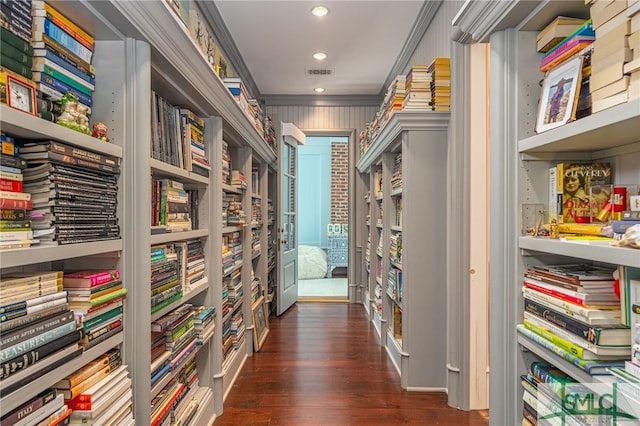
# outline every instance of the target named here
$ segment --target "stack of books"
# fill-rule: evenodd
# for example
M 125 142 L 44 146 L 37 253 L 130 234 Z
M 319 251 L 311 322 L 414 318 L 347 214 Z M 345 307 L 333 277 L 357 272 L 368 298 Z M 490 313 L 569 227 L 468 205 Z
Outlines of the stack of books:
M 545 72 L 555 67 L 580 53 L 596 39 L 591 20 L 587 20 L 576 30 L 564 39 L 549 51 L 545 53 L 540 62 L 540 70 Z
M 114 348 L 81 368 L 56 385 L 65 397 L 65 403 L 71 411 L 70 416 L 70 424 L 102 424 L 106 421 L 128 426 L 134 425 L 132 406 L 132 382 L 128 372 L 128 366 L 122 363 L 120 349 Z M 69 383 L 81 381 L 69 389 Z M 71 393 L 72 399 L 66 398 L 66 393 Z M 90 386 L 86 387 L 88 383 L 94 382 Z
M 184 183 L 174 180 L 165 178 L 152 181 L 153 188 L 152 197 L 152 226 L 162 227 L 165 232 L 178 232 L 191 230 L 193 226 L 191 214 L 192 210 L 192 205 L 190 201 L 189 193 L 184 187 Z
M 222 182 L 224 184 L 230 185 L 231 179 L 231 156 L 229 152 L 228 143 L 223 140 L 222 145 L 222 160 L 221 164 Z
M 255 271 L 252 265 L 251 274 L 251 306 L 253 307 L 255 303 L 259 300 L 262 295 L 262 282 L 260 277 L 255 275 Z
M 253 122 L 254 126 L 260 135 L 264 137 L 265 132 L 264 125 L 264 113 L 260 104 L 257 99 L 251 97 L 248 102 L 251 114 L 249 118 L 253 118 Z
M 241 310 L 237 310 L 232 316 L 230 320 L 230 331 L 233 349 L 238 350 L 244 341 L 246 336 L 245 331 L 246 329 L 244 321 L 243 314 Z
M 194 326 L 196 333 L 197 341 L 198 345 L 202 345 L 213 335 L 215 327 L 215 315 L 216 311 L 214 306 L 200 306 L 195 309 L 194 322 Z
M 261 199 L 257 198 L 252 198 L 252 226 L 261 226 L 263 222 L 261 204 Z M 255 250 L 255 246 L 251 246 L 254 248 Z
M 116 269 L 109 269 L 105 270 L 87 270 L 65 273 L 63 279 L 63 288 L 68 294 L 69 307 L 74 311 L 78 324 L 82 326 L 84 333 L 82 343 L 86 350 L 109 338 L 123 330 L 123 306 L 127 291 L 120 278 L 120 272 Z
M 30 193 L 24 191 L 23 178 L 23 170 L 26 166 L 26 162 L 18 156 L 19 148 L 13 138 L 0 132 L 0 143 L 1 147 L 0 158 L 0 249 L 11 249 L 28 247 L 40 241 L 34 239 L 29 213 L 33 206 Z
M 243 172 L 238 170 L 232 170 L 231 173 L 231 185 L 237 187 L 241 189 L 246 189 L 248 186 L 245 176 Z
M 391 192 L 395 192 L 402 189 L 403 182 L 402 169 L 402 153 L 398 153 L 394 158 L 394 160 L 391 181 Z
M 615 292 L 614 270 L 583 264 L 567 264 L 565 265 L 550 265 L 530 266 L 525 273 L 523 289 L 524 301 L 524 322 L 516 327 L 518 332 L 565 359 L 591 375 L 609 374 L 607 367 L 624 366 L 624 360 L 629 360 L 631 333 L 629 327 L 623 324 L 619 298 Z
M 542 30 L 538 34 L 536 38 L 537 52 L 546 53 L 557 45 L 568 36 L 572 34 L 584 24 L 584 19 L 562 16 L 558 16 Z
M 391 118 L 396 111 L 402 110 L 402 107 L 405 96 L 406 76 L 402 75 L 397 75 L 388 88 L 384 99 L 380 109 L 381 116 L 383 117 L 383 125 Z
M 242 280 L 241 273 L 240 269 L 237 269 L 229 275 L 223 278 L 223 284 L 228 290 L 228 302 L 232 311 L 236 310 L 242 305 L 243 297 L 243 285 Z
M 253 111 L 249 103 L 249 96 L 245 86 L 241 78 L 237 77 L 224 77 L 223 81 L 225 85 L 233 97 L 240 107 L 244 114 L 253 122 L 254 118 Z
M 179 278 L 185 292 L 190 291 L 200 286 L 208 284 L 208 278 L 205 274 L 205 259 L 203 242 L 199 239 L 193 239 L 191 240 L 175 242 L 176 246 L 177 256 L 179 260 Z
M 26 161 L 28 167 L 23 171 L 24 191 L 30 193 L 33 206 L 30 216 L 35 238 L 45 242 L 61 245 L 116 239 L 120 239 L 120 228 L 117 215 L 118 177 L 120 170 L 120 163 L 118 158 L 50 140 L 51 141 L 25 142 L 20 148 L 20 157 Z
M 451 97 L 451 85 L 450 81 L 451 77 L 450 66 L 450 58 L 435 58 L 429 66 L 428 71 L 431 75 L 431 102 L 432 110 L 437 111 L 450 111 Z
M 183 165 L 184 169 L 204 176 L 208 176 L 211 169 L 211 165 L 208 159 L 204 137 L 205 127 L 205 121 L 186 108 L 180 108 L 181 127 L 181 131 L 183 142 L 182 150 L 183 158 Z
M 32 68 L 33 76 L 37 89 L 47 96 L 48 100 L 58 102 L 69 92 L 78 100 L 78 113 L 83 113 L 85 119 L 78 115 L 72 118 L 70 116 L 58 122 L 76 130 L 89 134 L 88 120 L 84 121 L 91 112 L 93 93 L 95 86 L 95 70 L 91 63 L 95 48 L 94 37 L 88 33 L 57 10 L 48 2 L 40 0 L 33 0 L 33 23 L 32 44 L 34 48 L 34 58 Z M 56 122 L 62 115 L 55 117 Z
M 627 2 L 616 2 L 596 1 L 591 5 L 590 12 L 596 37 L 591 60 L 592 70 L 590 85 L 592 100 L 592 113 L 629 101 L 629 93 L 630 73 L 636 68 L 640 68 L 639 61 L 629 69 L 625 65 L 634 59 L 632 43 L 636 47 L 640 47 L 640 31 L 635 36 L 631 36 L 631 18 L 628 14 Z
M 432 77 L 428 70 L 428 66 L 424 65 L 413 65 L 406 77 L 406 84 L 405 95 L 402 106 L 402 109 L 408 109 L 431 110 L 431 87 Z
M 628 5 L 627 14 L 630 18 L 630 34 L 627 40 L 629 44 L 629 48 L 633 50 L 633 57 L 631 61 L 625 65 L 624 71 L 625 75 L 629 75 L 628 99 L 629 101 L 640 98 L 640 0 L 628 0 Z
M 258 254 L 259 254 L 261 249 L 260 236 L 261 232 L 260 229 L 256 229 L 252 230 L 251 242 L 252 252 L 252 257 L 254 257 Z
M 226 226 L 242 226 L 246 223 L 247 217 L 245 212 L 242 207 L 242 196 L 239 194 L 230 194 L 232 193 L 226 195 L 225 200 L 228 203 L 226 207 L 227 207 Z
M 29 86 L 34 87 L 33 76 L 31 68 L 33 63 L 33 48 L 31 44 L 33 21 L 31 14 L 32 5 L 30 0 L 23 1 L 2 2 L 2 14 L 0 14 L 0 47 L 0 73 L 4 74 L 1 81 L 6 82 L 6 74 L 16 77 L 19 81 L 27 82 Z M 2 102 L 7 103 L 6 98 Z
M 0 295 L 2 302 L 0 309 L 0 396 L 4 397 L 42 375 L 54 369 L 81 354 L 83 350 L 77 346 L 84 333 L 78 329 L 74 314 L 69 308 L 67 295 L 62 286 L 62 271 L 49 271 L 47 272 L 15 272 L 3 273 L 0 282 Z
M 179 263 L 175 243 L 165 243 L 151 246 L 151 312 L 152 314 L 158 311 L 182 297 L 183 293 L 183 288 L 179 278 Z
M 277 140 L 274 126 L 271 117 L 265 114 L 264 117 L 264 138 L 268 145 L 274 152 L 278 150 L 277 144 Z

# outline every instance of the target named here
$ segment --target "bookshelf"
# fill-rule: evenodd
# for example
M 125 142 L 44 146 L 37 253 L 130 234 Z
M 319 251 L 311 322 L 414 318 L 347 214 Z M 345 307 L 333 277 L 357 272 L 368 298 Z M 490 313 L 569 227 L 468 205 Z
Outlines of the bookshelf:
M 123 159 L 119 181 L 118 210 L 122 238 L 118 240 L 63 246 L 34 246 L 26 249 L 6 250 L 0 254 L 2 271 L 35 269 L 40 270 L 84 267 L 91 265 L 97 268 L 120 268 L 127 292 L 124 331 L 26 386 L 18 392 L 3 397 L 0 404 L 4 413 L 16 407 L 30 395 L 34 395 L 115 345 L 122 345 L 124 362 L 128 365 L 133 384 L 134 417 L 139 422 L 148 424 L 151 414 L 149 401 L 172 376 L 163 377 L 154 387 L 150 386 L 150 353 L 139 343 L 149 341 L 150 322 L 186 303 L 215 306 L 216 310 L 216 329 L 212 338 L 199 347 L 195 355 L 200 387 L 195 394 L 200 403 L 191 424 L 210 424 L 222 412 L 224 398 L 252 347 L 250 333 L 232 362 L 224 364 L 222 358 L 221 290 L 223 273 L 219 254 L 223 235 L 231 230 L 222 227 L 219 221 L 224 190 L 220 177 L 220 147 L 224 138 L 241 156 L 246 175 L 250 178 L 252 163 L 260 166 L 262 173 L 262 187 L 268 188 L 266 168 L 275 162 L 275 153 L 236 102 L 192 40 L 187 29 L 166 2 L 50 1 L 58 10 L 96 35 L 96 89 L 94 93 L 93 116 L 108 124 L 110 144 L 0 105 L 0 117 L 3 131 L 16 136 L 56 140 Z M 208 178 L 151 157 L 151 92 L 159 93 L 172 105 L 188 108 L 205 121 L 205 142 L 212 168 Z M 204 246 L 206 283 L 185 291 L 180 299 L 152 313 L 149 301 L 150 281 L 150 246 L 200 238 Z M 152 234 L 150 188 L 154 178 L 168 178 L 182 183 L 186 189 L 198 189 L 199 224 L 190 231 Z M 251 303 L 242 303 L 247 331 L 251 330 Z M 260 274 L 265 274 L 266 262 L 262 251 L 254 260 Z M 251 246 L 251 231 L 238 227 L 247 248 Z M 241 272 L 244 280 L 250 274 L 251 261 L 243 263 Z M 267 246 L 265 225 L 259 228 L 263 247 Z M 259 193 L 263 206 L 267 205 L 267 191 Z M 244 208 L 251 212 L 250 194 Z
M 402 388 L 413 390 L 441 390 L 446 388 L 446 330 L 442 318 L 445 314 L 446 286 L 445 261 L 443 248 L 446 244 L 446 237 L 442 224 L 446 223 L 445 209 L 435 208 L 440 200 L 446 199 L 446 160 L 449 113 L 426 111 L 401 111 L 395 113 L 356 165 L 359 172 L 369 174 L 371 192 L 369 238 L 371 242 L 371 271 L 369 281 L 372 321 L 381 335 L 381 340 L 400 375 Z M 403 296 L 400 302 L 389 294 L 389 269 L 402 266 Z M 391 263 L 390 252 L 392 236 L 396 238 L 402 229 L 412 230 L 402 237 L 402 264 L 394 260 L 395 266 Z M 402 154 L 402 185 L 392 188 L 392 179 L 398 154 Z M 380 295 L 382 310 L 378 320 L 375 306 L 376 286 L 382 291 Z M 397 224 L 396 211 L 397 199 L 402 198 L 402 228 Z M 382 178 L 381 192 L 375 189 L 379 187 L 380 171 Z M 425 196 L 425 182 L 429 182 L 427 198 Z
M 538 82 L 544 77 L 538 66 L 542 55 L 536 52 L 536 34 L 557 16 L 589 17 L 590 5 L 579 2 L 515 2 L 508 5 L 475 4 L 460 11 L 458 22 L 463 32 L 473 34 L 473 38 L 491 43 L 491 96 L 490 224 L 491 233 L 490 250 L 490 343 L 490 408 L 492 424 L 520 424 L 523 416 L 523 392 L 519 376 L 526 373 L 532 361 L 547 361 L 575 379 L 587 385 L 612 380 L 610 376 L 592 376 L 515 331 L 523 317 L 522 278 L 527 265 L 557 263 L 591 263 L 610 267 L 623 266 L 636 269 L 640 268 L 640 256 L 637 249 L 610 247 L 608 242 L 583 242 L 555 240 L 520 236 L 520 207 L 526 203 L 548 204 L 548 169 L 557 163 L 581 160 L 608 162 L 613 166 L 614 185 L 640 182 L 640 147 L 637 129 L 640 124 L 640 104 L 637 100 L 615 106 L 539 134 L 533 133 L 540 90 Z M 489 18 L 484 23 L 472 22 L 479 13 Z

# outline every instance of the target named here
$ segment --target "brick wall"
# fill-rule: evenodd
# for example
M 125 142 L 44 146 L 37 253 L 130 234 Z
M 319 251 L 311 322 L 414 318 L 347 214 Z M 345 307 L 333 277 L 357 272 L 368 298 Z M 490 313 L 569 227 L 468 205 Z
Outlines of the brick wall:
M 330 222 L 344 224 L 348 223 L 348 143 L 338 142 L 332 142 L 331 147 L 331 217 Z

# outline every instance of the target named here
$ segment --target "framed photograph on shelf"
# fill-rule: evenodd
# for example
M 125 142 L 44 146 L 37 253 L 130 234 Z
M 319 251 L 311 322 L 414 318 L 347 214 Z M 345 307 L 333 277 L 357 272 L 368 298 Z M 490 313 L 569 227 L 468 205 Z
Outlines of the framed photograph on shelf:
M 254 348 L 255 351 L 259 351 L 264 343 L 269 332 L 268 321 L 268 316 L 264 297 L 262 295 L 255 303 L 252 308 L 252 312 L 254 328 L 253 332 Z
M 541 95 L 538 110 L 535 131 L 539 133 L 561 126 L 574 119 L 575 119 L 576 107 L 580 91 L 583 56 L 577 56 L 548 71 L 543 82 Z

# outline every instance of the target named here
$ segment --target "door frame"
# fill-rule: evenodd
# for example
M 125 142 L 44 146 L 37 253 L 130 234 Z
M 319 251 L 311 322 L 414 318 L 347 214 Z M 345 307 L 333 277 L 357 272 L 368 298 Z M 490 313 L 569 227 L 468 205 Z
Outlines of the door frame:
M 349 211 L 348 224 L 349 228 L 348 249 L 348 265 L 347 269 L 348 275 L 348 299 L 349 303 L 362 302 L 363 296 L 363 292 L 361 286 L 357 285 L 354 265 L 356 265 L 356 215 L 353 210 L 358 206 L 355 200 L 355 177 L 354 172 L 356 147 L 357 149 L 356 129 L 344 129 L 340 128 L 336 129 L 321 129 L 299 128 L 305 135 L 311 137 L 328 137 L 332 136 L 341 137 L 348 137 L 348 207 Z

